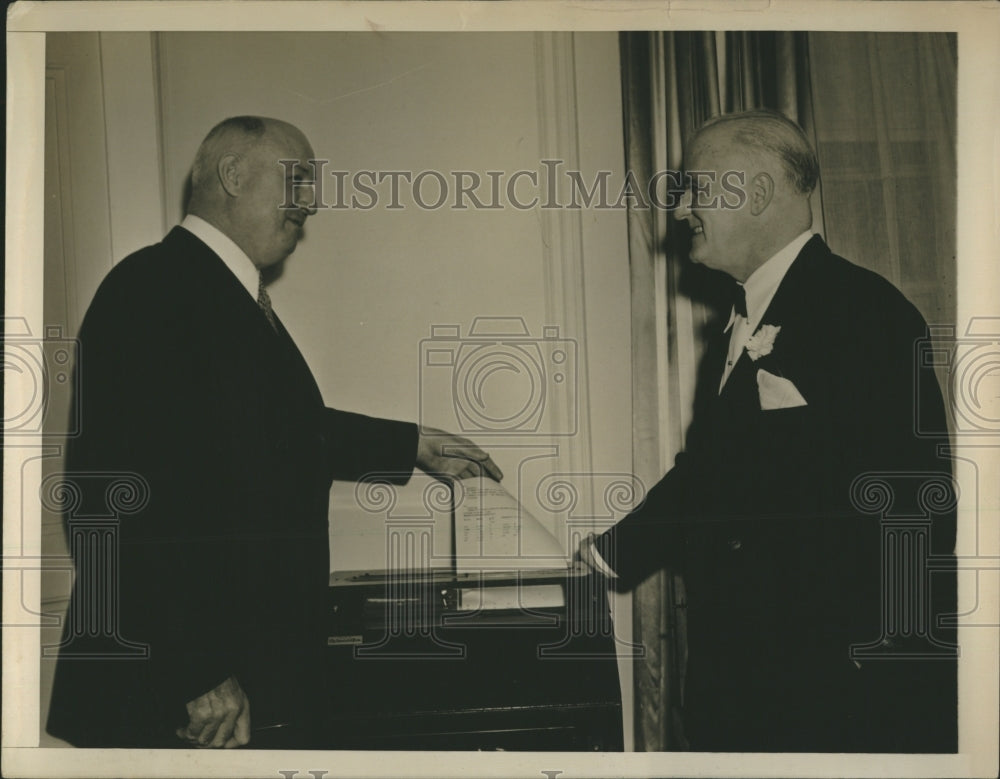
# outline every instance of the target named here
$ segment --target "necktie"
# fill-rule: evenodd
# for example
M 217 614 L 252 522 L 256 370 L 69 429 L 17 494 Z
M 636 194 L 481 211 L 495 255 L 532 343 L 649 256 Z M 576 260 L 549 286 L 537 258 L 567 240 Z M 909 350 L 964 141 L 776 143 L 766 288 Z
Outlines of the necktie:
M 259 274 L 259 282 L 257 302 L 258 306 L 260 307 L 272 328 L 278 333 L 278 329 L 272 307 L 271 300 L 268 293 L 265 288 L 262 275 Z
M 746 304 L 745 287 L 741 284 L 736 284 L 732 294 L 732 301 L 734 313 L 738 318 L 732 322 L 732 328 L 729 334 L 729 342 L 727 358 L 723 371 L 719 388 L 720 394 L 742 351 L 742 346 L 746 335 L 742 329 L 747 326 L 748 314 Z
M 746 305 L 746 298 L 745 289 L 742 284 L 737 284 L 733 297 L 733 305 L 735 313 L 745 319 L 749 318 Z

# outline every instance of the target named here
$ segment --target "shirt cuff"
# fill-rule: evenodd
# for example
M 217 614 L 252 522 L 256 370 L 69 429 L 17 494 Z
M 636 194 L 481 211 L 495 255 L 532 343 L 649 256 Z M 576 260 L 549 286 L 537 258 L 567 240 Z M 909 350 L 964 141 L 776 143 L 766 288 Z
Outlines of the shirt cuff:
M 600 573 L 609 578 L 617 579 L 618 575 L 614 572 L 601 555 L 598 550 L 595 541 L 595 536 L 591 535 L 586 539 L 585 543 L 589 546 L 590 558 L 593 562 L 594 566 Z

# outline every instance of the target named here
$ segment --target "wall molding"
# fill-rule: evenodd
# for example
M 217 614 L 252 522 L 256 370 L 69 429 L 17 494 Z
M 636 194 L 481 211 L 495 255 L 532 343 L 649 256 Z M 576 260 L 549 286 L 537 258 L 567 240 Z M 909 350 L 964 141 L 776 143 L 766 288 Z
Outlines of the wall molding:
M 104 122 L 108 175 L 108 195 L 111 230 L 112 262 L 116 263 L 139 248 L 160 241 L 166 232 L 163 204 L 162 162 L 158 96 L 156 52 L 152 32 L 119 33 L 100 33 L 101 71 L 104 105 Z

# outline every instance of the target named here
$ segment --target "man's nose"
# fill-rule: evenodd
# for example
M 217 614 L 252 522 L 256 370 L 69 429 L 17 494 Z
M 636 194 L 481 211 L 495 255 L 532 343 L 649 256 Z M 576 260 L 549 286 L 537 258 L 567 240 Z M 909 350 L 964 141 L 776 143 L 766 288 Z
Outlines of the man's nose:
M 674 218 L 678 220 L 684 220 L 692 215 L 691 207 L 692 197 L 690 190 L 685 190 L 680 197 L 678 205 L 674 212 Z
M 309 216 L 314 215 L 317 211 L 316 194 L 315 185 L 311 184 L 299 186 L 295 200 L 297 206 Z

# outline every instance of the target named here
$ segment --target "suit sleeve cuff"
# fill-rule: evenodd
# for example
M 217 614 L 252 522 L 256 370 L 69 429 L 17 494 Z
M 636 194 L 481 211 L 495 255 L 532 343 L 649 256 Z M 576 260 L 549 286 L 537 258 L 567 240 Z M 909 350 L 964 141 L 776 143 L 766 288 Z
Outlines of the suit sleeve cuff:
M 598 572 L 609 578 L 617 579 L 618 575 L 607 562 L 601 552 L 600 547 L 600 542 L 604 537 L 591 536 L 586 539 L 585 543 L 589 546 L 590 558 Z

